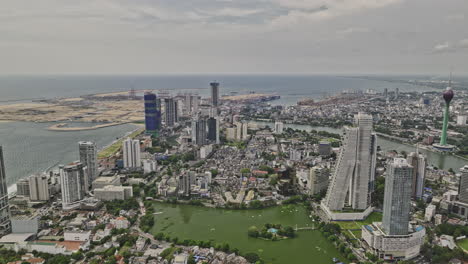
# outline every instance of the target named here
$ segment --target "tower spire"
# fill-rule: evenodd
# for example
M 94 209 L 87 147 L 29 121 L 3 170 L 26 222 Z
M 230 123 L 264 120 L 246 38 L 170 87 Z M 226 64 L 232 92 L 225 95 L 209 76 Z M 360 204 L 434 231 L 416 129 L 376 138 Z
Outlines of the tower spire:
M 452 86 L 452 70 L 450 70 L 450 74 L 449 83 L 448 87 L 451 88 Z

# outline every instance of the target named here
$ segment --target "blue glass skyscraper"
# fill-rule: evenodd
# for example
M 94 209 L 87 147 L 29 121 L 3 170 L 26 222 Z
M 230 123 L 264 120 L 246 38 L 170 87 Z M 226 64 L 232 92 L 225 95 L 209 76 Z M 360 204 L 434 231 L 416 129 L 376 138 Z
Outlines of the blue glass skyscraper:
M 159 108 L 158 107 L 157 99 L 155 94 L 150 92 L 146 92 L 144 96 L 145 112 L 145 121 L 146 133 L 151 134 L 155 134 L 159 131 L 161 122 L 160 121 L 161 117 L 161 113 Z

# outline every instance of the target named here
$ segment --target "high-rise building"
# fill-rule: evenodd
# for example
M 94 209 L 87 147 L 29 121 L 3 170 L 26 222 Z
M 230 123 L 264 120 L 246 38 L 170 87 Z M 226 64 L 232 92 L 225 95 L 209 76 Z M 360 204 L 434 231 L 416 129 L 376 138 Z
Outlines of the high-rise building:
M 217 82 L 212 82 L 211 84 L 210 82 L 211 90 L 211 104 L 213 107 L 217 107 L 219 102 L 219 83 Z
M 166 126 L 169 127 L 173 127 L 178 120 L 177 106 L 177 102 L 173 99 L 175 98 L 166 98 L 165 101 L 165 116 Z
M 86 141 L 83 141 L 79 142 L 79 151 L 80 161 L 83 165 L 87 167 L 87 170 L 88 180 L 89 186 L 98 176 L 98 172 L 97 151 L 97 147 L 95 143 L 93 142 Z
M 274 130 L 275 134 L 281 134 L 283 133 L 284 125 L 282 122 L 276 121 L 275 124 L 275 128 Z
M 226 129 L 226 139 L 229 140 L 236 140 L 236 128 L 234 127 L 229 127 L 227 128 Z
M 243 140 L 247 140 L 248 138 L 248 123 L 242 122 L 236 122 L 235 124 L 236 128 L 235 139 L 239 141 Z
M 199 105 L 199 97 L 196 93 L 195 95 L 193 94 L 188 93 L 186 94 L 185 95 L 184 102 L 185 114 L 188 116 L 192 115 L 192 116 L 197 114 L 198 113 Z
M 140 144 L 139 140 L 134 140 L 130 138 L 127 138 L 127 139 L 123 141 L 123 156 L 124 168 L 128 168 L 132 169 L 141 167 L 140 152 Z
M 461 169 L 460 170 L 461 174 L 460 177 L 458 190 L 459 200 L 464 203 L 468 203 L 468 165 Z
M 395 91 L 395 99 L 398 99 L 399 97 L 399 88 L 396 88 Z
M 310 168 L 309 174 L 309 178 L 307 183 L 310 195 L 314 195 L 319 193 L 327 189 L 329 181 L 330 172 L 327 168 L 316 166 L 317 167 Z
M 161 98 L 156 98 L 156 126 L 157 130 L 160 130 L 162 127 L 162 112 L 161 107 L 162 109 L 162 103 Z
M 62 203 L 64 208 L 76 202 L 84 199 L 87 188 L 87 180 L 86 169 L 81 162 L 76 161 L 65 166 L 61 166 L 60 169 L 61 189 L 62 195 Z
M 248 131 L 248 123 L 244 122 L 242 122 L 242 140 L 247 140 L 249 138 Z
M 411 184 L 413 179 L 413 167 L 404 159 L 400 158 L 396 158 L 388 165 L 388 174 L 385 180 L 385 187 L 382 225 L 387 235 L 407 235 L 409 231 L 409 224 L 411 204 L 411 197 L 413 189 Z
M 145 125 L 146 133 L 149 134 L 153 134 L 158 133 L 156 132 L 160 130 L 161 116 L 160 107 L 158 107 L 158 100 L 160 105 L 160 99 L 157 99 L 157 97 L 154 93 L 148 92 L 144 94 L 145 119 Z
M 8 194 L 6 180 L 5 167 L 3 153 L 3 149 L 1 145 L 0 148 L 0 234 L 6 234 L 10 232 L 11 230 L 10 212 L 9 207 Z
M 29 197 L 30 194 L 29 181 L 28 179 L 21 179 L 16 182 L 17 189 L 17 193 L 16 193 L 18 196 L 22 196 Z
M 199 108 L 200 100 L 199 95 L 192 95 L 191 100 L 192 110 L 192 114 L 197 114 L 199 110 Z
M 424 184 L 426 169 L 426 159 L 424 155 L 420 154 L 417 152 L 413 152 L 408 155 L 407 160 L 410 166 L 411 165 L 414 169 L 413 168 L 412 183 L 412 197 L 415 199 L 421 199 L 423 194 L 424 188 Z
M 191 174 L 189 173 L 184 173 L 183 175 L 179 176 L 179 195 L 188 196 L 190 196 L 191 182 Z
M 199 118 L 197 119 L 192 121 L 192 142 L 197 145 L 201 146 L 207 144 L 207 130 L 206 132 L 207 126 L 207 122 L 205 118 Z
M 217 117 L 212 117 L 208 119 L 208 140 L 210 140 L 218 144 L 220 143 L 219 136 L 219 118 Z
M 29 180 L 30 196 L 30 200 L 35 201 L 47 201 L 50 199 L 49 188 L 48 179 L 46 175 L 32 175 L 27 179 Z
M 388 88 L 384 88 L 384 90 L 383 94 L 386 99 L 388 96 Z
M 372 130 L 372 116 L 360 112 L 355 118 L 356 127 L 346 127 L 343 142 L 343 146 L 337 161 L 336 167 L 328 189 L 327 194 L 322 204 L 329 211 L 341 211 L 347 207 L 358 211 L 365 210 L 370 207 L 370 194 L 375 176 L 376 156 L 376 137 Z

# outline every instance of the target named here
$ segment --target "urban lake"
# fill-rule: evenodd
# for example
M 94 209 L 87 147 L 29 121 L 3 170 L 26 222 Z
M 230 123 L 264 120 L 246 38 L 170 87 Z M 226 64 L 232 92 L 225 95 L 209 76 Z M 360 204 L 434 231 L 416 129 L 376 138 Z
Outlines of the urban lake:
M 228 243 L 231 248 L 237 248 L 243 253 L 255 252 L 268 263 L 332 263 L 332 258 L 337 257 L 342 260 L 345 259 L 332 244 L 317 230 L 297 230 L 297 237 L 285 240 L 271 241 L 248 237 L 247 232 L 248 228 L 255 225 L 260 228 L 267 223 L 272 223 L 295 227 L 307 227 L 314 226 L 308 211 L 303 205 L 286 205 L 256 210 L 235 210 L 208 208 L 199 206 L 176 204 L 170 204 L 154 202 L 155 212 L 163 212 L 154 216 L 155 224 L 150 233 L 156 234 L 162 232 L 172 238 L 176 237 L 180 240 L 188 239 L 199 240 L 212 240 L 216 243 Z

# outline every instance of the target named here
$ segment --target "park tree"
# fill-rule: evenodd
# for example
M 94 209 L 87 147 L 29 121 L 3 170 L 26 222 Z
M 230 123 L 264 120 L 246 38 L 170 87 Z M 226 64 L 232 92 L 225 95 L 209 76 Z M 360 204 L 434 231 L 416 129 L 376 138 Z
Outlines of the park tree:
M 251 226 L 250 228 L 249 226 L 248 232 L 248 236 L 251 237 L 257 238 L 259 236 L 259 232 L 257 227 L 255 226 Z

